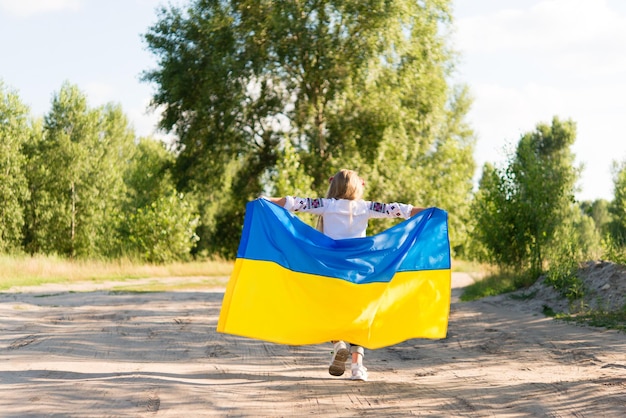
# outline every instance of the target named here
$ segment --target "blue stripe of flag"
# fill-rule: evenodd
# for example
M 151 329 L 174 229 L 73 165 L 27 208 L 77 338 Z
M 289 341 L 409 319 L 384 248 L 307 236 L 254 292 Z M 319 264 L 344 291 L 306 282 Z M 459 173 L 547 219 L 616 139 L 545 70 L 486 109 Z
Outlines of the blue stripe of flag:
M 247 203 L 243 230 L 237 257 L 248 259 L 274 262 L 287 269 L 297 272 L 346 280 L 358 284 L 390 281 L 396 272 L 428 270 L 450 269 L 450 254 L 447 219 L 447 212 L 437 208 L 429 208 L 415 216 L 376 235 L 362 238 L 334 240 L 311 227 L 283 208 L 264 199 L 258 199 Z

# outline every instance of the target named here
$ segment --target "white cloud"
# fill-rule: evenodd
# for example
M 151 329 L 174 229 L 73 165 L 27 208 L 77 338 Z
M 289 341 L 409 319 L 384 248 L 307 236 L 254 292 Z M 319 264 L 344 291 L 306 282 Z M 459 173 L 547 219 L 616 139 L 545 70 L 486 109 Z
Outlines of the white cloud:
M 28 17 L 33 15 L 51 12 L 65 11 L 67 10 L 74 11 L 79 10 L 82 6 L 82 0 L 0 0 L 0 10 L 19 17 Z
M 530 81 L 520 87 L 510 87 L 498 84 L 473 84 L 475 99 L 473 108 L 468 116 L 476 130 L 479 140 L 476 147 L 476 158 L 480 168 L 485 162 L 502 163 L 507 155 L 506 151 L 512 151 L 522 135 L 535 129 L 538 123 L 550 123 L 553 116 L 557 116 L 561 119 L 571 119 L 577 124 L 577 138 L 572 150 L 576 155 L 578 162 L 584 164 L 584 170 L 581 177 L 582 192 L 578 194 L 581 199 L 612 198 L 612 182 L 610 170 L 612 162 L 626 160 L 626 134 L 621 127 L 623 118 L 626 113 L 626 103 L 620 100 L 626 93 L 626 82 L 619 84 L 602 86 L 588 85 L 565 87 L 556 87 Z
M 626 38 L 626 19 L 610 9 L 605 0 L 544 0 L 527 9 L 502 9 L 484 15 L 468 16 L 457 21 L 457 44 L 461 51 L 476 53 L 492 53 L 502 51 L 528 50 L 543 51 L 577 48 L 593 49 L 597 46 L 605 47 L 622 43 Z
M 507 7 L 507 2 L 492 2 L 491 10 L 473 15 L 469 8 L 464 16 L 457 17 L 456 42 L 463 59 L 460 70 L 461 81 L 469 85 L 475 100 L 468 119 L 476 131 L 478 138 L 475 155 L 480 167 L 485 162 L 502 162 L 505 156 L 505 149 L 511 150 L 522 134 L 533 131 L 538 123 L 549 123 L 554 115 L 577 123 L 577 138 L 572 150 L 585 166 L 581 179 L 581 199 L 612 198 L 612 183 L 610 168 L 612 162 L 626 159 L 626 139 L 622 121 L 626 112 L 626 55 L 622 53 L 626 48 L 626 14 L 604 0 L 541 0 L 526 4 L 519 2 L 516 8 Z

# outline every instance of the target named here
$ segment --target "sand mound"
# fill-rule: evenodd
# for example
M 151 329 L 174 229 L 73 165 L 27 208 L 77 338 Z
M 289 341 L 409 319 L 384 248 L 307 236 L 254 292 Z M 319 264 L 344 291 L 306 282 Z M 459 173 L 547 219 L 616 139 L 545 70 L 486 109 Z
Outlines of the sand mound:
M 557 313 L 572 314 L 589 310 L 618 311 L 625 308 L 626 300 L 626 266 L 605 261 L 590 261 L 578 271 L 578 276 L 582 282 L 582 297 L 571 301 L 562 293 L 545 283 L 545 276 L 541 277 L 529 288 L 501 295 L 485 298 L 488 301 L 503 303 L 527 312 L 542 312 L 549 309 Z

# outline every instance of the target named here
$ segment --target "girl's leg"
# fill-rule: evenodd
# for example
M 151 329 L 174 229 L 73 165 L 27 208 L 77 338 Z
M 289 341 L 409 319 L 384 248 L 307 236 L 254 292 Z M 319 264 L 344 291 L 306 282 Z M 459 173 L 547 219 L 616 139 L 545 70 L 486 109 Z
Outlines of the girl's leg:
M 367 381 L 368 377 L 367 370 L 363 365 L 364 350 L 363 347 L 354 345 L 351 344 L 352 361 L 351 370 L 352 374 L 351 379 L 356 380 Z
M 350 344 L 350 348 L 351 346 L 352 364 L 363 364 L 364 350 L 364 348 L 360 346 Z
M 346 345 L 343 341 L 333 341 L 333 352 L 331 360 L 329 367 L 329 373 L 334 376 L 341 376 L 345 371 L 345 364 L 349 356 L 349 352 Z

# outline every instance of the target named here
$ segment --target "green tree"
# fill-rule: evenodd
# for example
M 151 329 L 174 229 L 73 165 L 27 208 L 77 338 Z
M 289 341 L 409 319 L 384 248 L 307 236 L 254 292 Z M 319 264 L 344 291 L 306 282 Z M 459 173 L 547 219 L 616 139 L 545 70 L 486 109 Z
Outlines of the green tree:
M 576 260 L 581 261 L 601 258 L 602 254 L 602 230 L 607 228 L 597 219 L 601 219 L 600 210 L 594 214 L 599 217 L 588 216 L 582 209 L 582 205 L 574 205 L 571 218 L 573 227 L 576 231 L 576 236 L 578 239 L 575 246 L 579 251 Z M 597 205 L 594 209 L 601 209 Z M 601 200 L 597 200 L 594 202 L 601 202 Z M 608 211 L 604 214 L 608 215 Z
M 168 150 L 163 142 L 150 138 L 140 138 L 132 149 L 128 167 L 124 179 L 127 189 L 128 198 L 127 205 L 132 210 L 149 205 L 161 197 L 169 194 L 176 189 L 171 171 L 175 161 L 175 155 Z
M 139 208 L 128 215 L 127 226 L 128 224 L 127 248 L 132 255 L 138 256 L 144 261 L 156 263 L 161 263 L 188 259 L 195 243 L 198 239 L 195 232 L 198 220 L 192 205 L 186 202 L 181 194 L 173 193 L 169 195 L 162 195 L 148 205 Z
M 72 257 L 92 257 L 106 255 L 114 251 L 116 245 L 113 239 L 125 195 L 125 187 L 123 179 L 128 163 L 127 159 L 135 137 L 118 105 L 108 105 L 95 109 L 88 108 L 86 98 L 75 86 L 65 83 L 53 99 L 51 111 L 44 118 L 43 133 L 39 141 L 30 148 L 28 176 L 31 193 L 27 239 L 27 249 L 32 252 L 55 253 Z
M 185 11 L 173 7 L 161 10 L 158 23 L 145 34 L 148 47 L 159 59 L 159 68 L 145 73 L 144 79 L 158 86 L 152 102 L 165 108 L 160 126 L 178 134 L 176 176 L 182 189 L 193 192 L 201 203 L 204 242 L 222 241 L 225 253 L 233 254 L 240 229 L 244 203 L 264 190 L 283 190 L 280 175 L 286 171 L 280 159 L 287 155 L 301 167 L 302 180 L 310 181 L 302 189 L 324 194 L 328 176 L 339 168 L 354 168 L 367 178 L 372 197 L 449 207 L 457 244 L 463 242 L 462 217 L 467 211 L 466 197 L 471 186 L 473 141 L 471 132 L 463 122 L 469 101 L 465 89 L 453 90 L 446 81 L 455 59 L 444 34 L 451 21 L 448 1 L 434 0 L 419 1 L 343 0 L 302 1 L 196 0 Z
M 23 237 L 22 232 L 24 225 L 24 206 L 28 197 L 27 181 L 24 173 L 25 159 L 23 152 L 23 148 L 32 135 L 32 128 L 29 122 L 29 110 L 19 99 L 18 94 L 8 91 L 0 81 L 0 252 L 17 251 L 21 246 Z
M 604 236 L 609 233 L 609 229 L 612 219 L 612 215 L 610 211 L 610 202 L 605 199 L 597 199 L 593 201 L 584 201 L 580 203 L 580 208 L 583 214 L 591 218 L 594 222 L 595 228 L 598 232 L 600 236 Z
M 574 166 L 574 156 L 570 149 L 576 138 L 575 124 L 571 121 L 562 122 L 555 116 L 551 125 L 538 124 L 535 131 L 523 135 L 518 144 L 515 154 L 511 156 L 505 168 L 497 169 L 490 165 L 485 166 L 473 210 L 476 215 L 476 237 L 484 247 L 488 258 L 502 266 L 527 270 L 535 277 L 544 268 L 552 253 L 558 252 L 559 236 L 570 230 L 574 222 L 573 210 L 575 186 L 580 170 Z
M 611 215 L 611 219 L 608 225 L 609 233 L 612 240 L 618 247 L 622 247 L 626 246 L 626 162 L 613 163 L 613 174 L 614 198 L 609 205 L 609 211 Z
M 127 188 L 127 199 L 119 229 L 120 247 L 121 254 L 149 262 L 158 263 L 188 259 L 198 239 L 195 232 L 198 222 L 198 215 L 193 202 L 176 191 L 171 172 L 175 157 L 162 142 L 142 137 L 134 148 L 125 180 Z
M 503 267 L 523 268 L 527 257 L 523 227 L 518 221 L 519 211 L 517 186 L 514 181 L 514 177 L 509 166 L 505 168 L 498 168 L 490 163 L 486 163 L 483 168 L 478 190 L 473 201 L 474 227 L 472 234 L 475 245 L 473 252 L 480 260 L 494 263 Z

